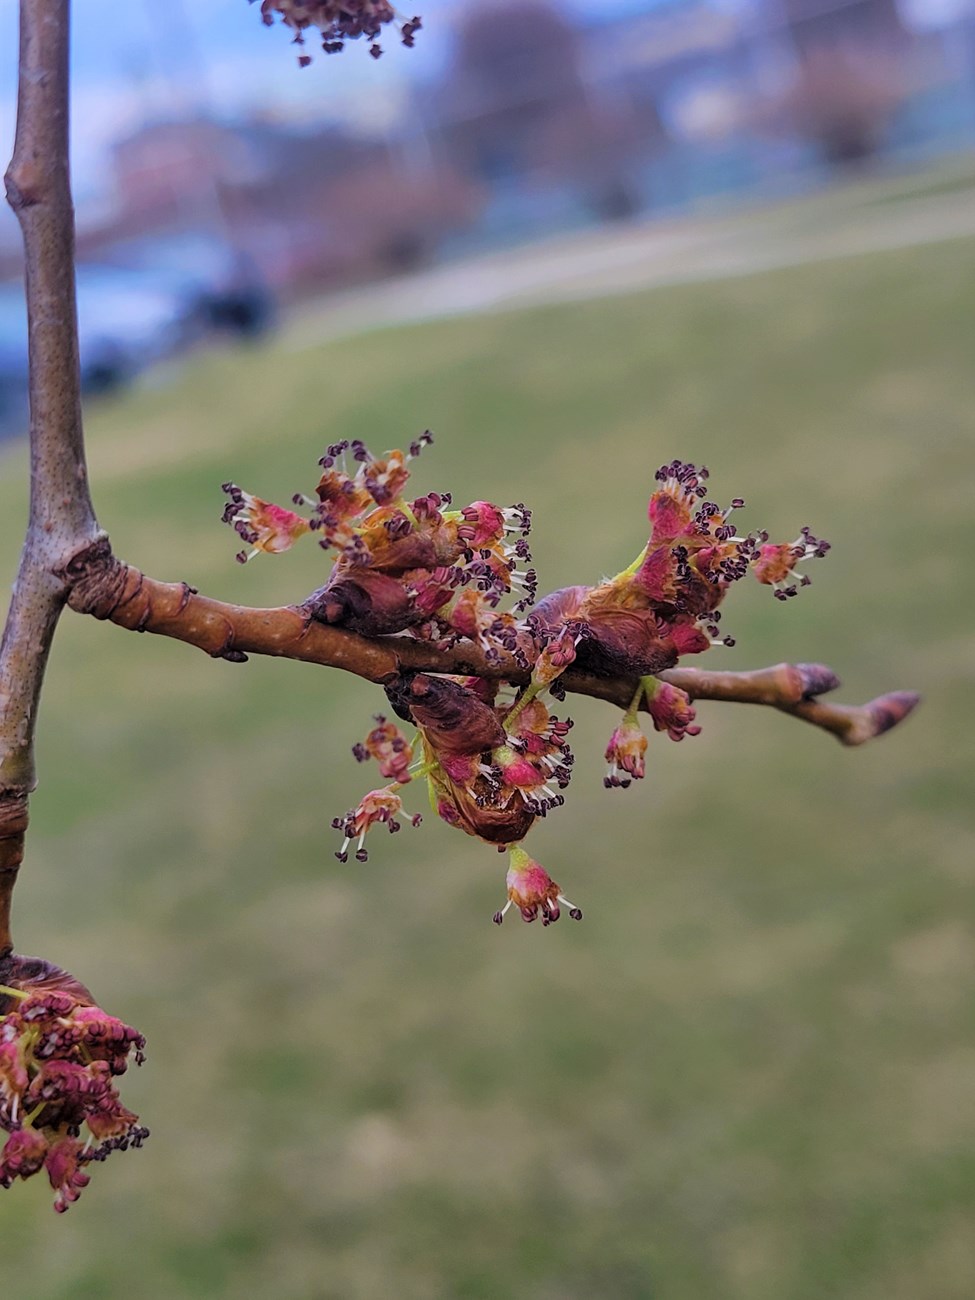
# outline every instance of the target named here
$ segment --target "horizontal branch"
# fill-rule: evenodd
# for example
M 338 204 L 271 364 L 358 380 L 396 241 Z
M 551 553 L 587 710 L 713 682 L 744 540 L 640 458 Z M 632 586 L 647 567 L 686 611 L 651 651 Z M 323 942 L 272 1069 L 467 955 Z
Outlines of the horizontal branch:
M 291 606 L 265 609 L 228 604 L 202 595 L 185 583 L 162 583 L 117 560 L 104 539 L 76 556 L 65 569 L 70 608 L 131 630 L 169 636 L 198 647 L 213 657 L 243 662 L 250 653 L 288 658 L 341 669 L 381 685 L 391 682 L 402 672 L 416 671 L 477 676 L 524 685 L 531 672 L 504 653 L 490 659 L 471 641 L 447 648 L 406 637 L 369 638 L 315 621 L 303 609 Z M 695 699 L 761 704 L 779 709 L 832 733 L 846 745 L 858 745 L 890 729 L 910 712 L 919 698 L 911 692 L 896 692 L 861 706 L 834 705 L 817 698 L 840 684 L 830 669 L 816 664 L 782 665 L 750 672 L 711 672 L 690 668 L 672 668 L 659 675 Z M 566 691 L 629 706 L 635 692 L 636 679 L 610 679 L 569 669 L 559 680 Z

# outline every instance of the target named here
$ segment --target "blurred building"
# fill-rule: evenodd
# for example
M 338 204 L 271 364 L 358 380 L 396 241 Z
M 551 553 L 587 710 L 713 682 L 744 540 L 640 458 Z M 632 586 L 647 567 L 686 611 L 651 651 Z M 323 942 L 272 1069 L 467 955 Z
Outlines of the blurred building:
M 409 107 L 378 115 L 348 115 L 355 127 L 294 125 L 279 120 L 223 121 L 199 107 L 178 120 L 153 120 L 117 144 L 114 153 L 114 205 L 78 237 L 82 253 L 96 254 L 120 238 L 168 236 L 180 230 L 208 233 L 244 255 L 285 293 L 308 291 L 417 265 L 441 253 L 645 212 L 680 212 L 721 195 L 786 194 L 818 184 L 830 169 L 876 158 L 914 160 L 975 141 L 975 0 L 957 0 L 953 20 L 929 25 L 921 33 L 901 16 L 927 0 L 866 0 L 648 0 L 643 12 L 610 13 L 592 5 L 584 18 L 554 0 L 468 0 L 458 8 L 452 50 L 432 80 L 414 85 Z M 13 243 L 8 265 L 20 257 Z
M 588 116 L 587 96 L 580 72 L 578 35 L 567 19 L 541 0 L 510 0 L 506 3 L 473 7 L 460 21 L 452 65 L 437 97 L 441 149 L 460 167 L 490 180 L 532 169 L 546 160 L 546 141 L 562 118 L 583 124 Z
M 176 231 L 204 231 L 222 239 L 258 266 L 265 279 L 283 292 L 299 292 L 400 268 L 428 257 L 446 234 L 469 223 L 477 212 L 478 190 L 443 167 L 418 171 L 413 157 L 394 140 L 356 135 L 335 126 L 308 131 L 273 122 L 223 123 L 203 116 L 192 120 L 153 122 L 117 144 L 113 153 L 116 205 L 111 220 L 79 236 L 82 252 L 91 256 L 116 241 L 136 235 L 169 235 Z
M 783 38 L 783 52 L 792 62 L 783 92 L 758 107 L 766 128 L 779 135 L 789 134 L 812 150 L 812 160 L 832 167 L 857 165 L 880 154 L 888 145 L 899 111 L 911 93 L 913 74 L 911 41 L 895 0 L 764 0 L 766 30 Z
M 412 128 L 430 155 L 483 184 L 490 196 L 482 229 L 486 237 L 511 238 L 537 230 L 572 227 L 595 217 L 621 217 L 643 210 L 678 211 L 721 194 L 790 192 L 819 183 L 827 170 L 880 157 L 931 155 L 975 137 L 975 91 L 963 12 L 951 25 L 951 36 L 922 38 L 904 22 L 896 0 L 759 0 L 733 7 L 718 0 L 659 0 L 625 16 L 592 10 L 575 24 L 569 12 L 548 0 L 473 0 L 460 11 L 453 54 L 440 84 L 417 96 Z
M 643 129 L 645 143 L 658 143 L 686 136 L 725 136 L 740 124 L 739 101 L 747 95 L 750 76 L 744 31 L 737 15 L 703 0 L 672 0 L 640 15 L 593 22 L 588 29 L 588 63 L 592 83 L 604 94 L 624 101 Z
M 560 186 L 575 193 L 581 206 L 601 216 L 627 215 L 636 206 L 627 181 L 628 162 L 645 138 L 658 134 L 661 126 L 651 103 L 639 106 L 624 96 L 606 96 L 594 85 L 589 64 L 589 33 L 574 26 L 561 10 L 543 0 L 496 0 L 466 10 L 459 23 L 454 54 L 448 73 L 425 110 L 428 132 L 437 152 L 451 168 L 477 178 L 497 192 Z
M 907 35 L 896 0 L 780 0 L 791 38 L 800 58 L 816 57 L 823 47 L 852 46 L 884 52 L 903 47 Z

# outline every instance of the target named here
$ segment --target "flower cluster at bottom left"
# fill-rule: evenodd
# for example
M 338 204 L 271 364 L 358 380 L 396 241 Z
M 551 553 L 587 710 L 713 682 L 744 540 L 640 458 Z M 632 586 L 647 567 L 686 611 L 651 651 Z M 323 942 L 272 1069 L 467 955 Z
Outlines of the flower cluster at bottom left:
M 126 1071 L 130 1054 L 139 1066 L 144 1060 L 145 1038 L 136 1030 L 94 1005 L 87 990 L 63 970 L 36 959 L 10 958 L 0 964 L 10 984 L 0 984 L 0 1129 L 8 1134 L 0 1154 L 0 1187 L 8 1189 L 17 1178 L 26 1178 L 45 1170 L 55 1192 L 54 1209 L 59 1213 L 69 1208 L 89 1181 L 87 1165 L 105 1160 L 112 1151 L 141 1146 L 149 1132 L 121 1102 L 114 1079 Z

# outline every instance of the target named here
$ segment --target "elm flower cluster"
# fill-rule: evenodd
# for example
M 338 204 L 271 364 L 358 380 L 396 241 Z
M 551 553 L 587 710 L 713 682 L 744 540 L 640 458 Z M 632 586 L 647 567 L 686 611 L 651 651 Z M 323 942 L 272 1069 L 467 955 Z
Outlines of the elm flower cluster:
M 260 13 L 265 26 L 273 26 L 276 16 L 295 33 L 294 42 L 302 51 L 298 58 L 299 66 L 307 66 L 313 61 L 304 51 L 307 30 L 314 28 L 318 30 L 323 51 L 328 54 L 342 52 L 346 41 L 365 37 L 370 43 L 370 54 L 375 58 L 381 57 L 382 50 L 377 40 L 384 26 L 391 24 L 398 29 L 402 43 L 409 48 L 413 47 L 416 32 L 422 27 L 420 17 L 405 20 L 387 0 L 262 0 Z
M 402 802 L 399 791 L 415 777 L 425 779 L 431 804 L 443 822 L 502 850 L 515 852 L 536 819 L 563 805 L 574 759 L 566 739 L 573 721 L 556 718 L 529 688 L 507 703 L 497 701 L 495 685 L 483 678 L 457 678 L 412 672 L 387 685 L 387 694 L 397 715 L 415 726 L 421 754 L 415 764 L 409 764 L 414 748 L 397 726 L 381 716 L 368 736 L 352 750 L 359 761 L 377 760 L 384 775 L 397 775 L 391 785 L 368 792 L 355 808 L 332 822 L 345 836 L 335 856 L 345 863 L 354 842 L 356 861 L 367 861 L 365 838 L 373 826 L 384 825 L 393 833 L 401 828 Z M 519 886 L 518 906 L 525 920 L 541 915 L 545 925 L 559 918 L 558 889 L 537 892 L 543 869 L 534 863 L 534 874 Z M 581 917 L 581 912 L 568 904 L 571 916 Z M 415 814 L 411 823 L 417 826 L 422 818 Z M 509 873 L 509 898 L 513 878 Z
M 648 506 L 651 535 L 644 549 L 626 570 L 594 587 L 567 587 L 540 600 L 528 620 L 537 644 L 544 646 L 536 662 L 536 676 L 551 646 L 558 646 L 557 664 L 562 672 L 569 664 L 604 677 L 638 677 L 640 686 L 607 748 L 605 786 L 624 788 L 644 776 L 646 744 L 638 723 L 638 711 L 644 704 L 655 729 L 678 741 L 700 733 L 687 692 L 660 680 L 658 674 L 675 666 L 684 655 L 700 653 L 714 645 L 734 646 L 734 639 L 720 631 L 721 605 L 730 587 L 750 572 L 780 600 L 786 600 L 811 581 L 806 574 L 797 583 L 792 577 L 799 563 L 825 556 L 830 546 L 805 527 L 792 544 L 771 544 L 765 530 L 740 535 L 729 521 L 732 514 L 745 506 L 742 497 L 723 508 L 708 498 L 708 469 L 676 460 L 658 469 Z M 552 669 L 545 663 L 545 680 L 553 685 Z
M 297 493 L 292 504 L 306 508 L 306 515 L 267 502 L 228 482 L 222 486 L 229 499 L 222 518 L 254 549 L 237 554 L 243 562 L 259 554 L 285 552 L 304 536 L 317 536 L 321 548 L 338 553 L 327 582 L 304 603 L 311 618 L 367 636 L 388 635 L 410 630 L 413 635 L 447 644 L 465 638 L 479 642 L 488 654 L 500 658 L 502 650 L 524 655 L 516 614 L 530 606 L 538 586 L 527 540 L 531 525 L 531 513 L 521 504 L 505 509 L 482 500 L 454 510 L 450 495 L 433 492 L 409 500 L 404 493 L 410 477 L 410 465 L 433 440 L 426 432 L 405 453 L 397 449 L 375 458 L 361 441 L 334 443 L 320 460 L 321 475 L 313 497 Z M 502 600 L 514 599 L 514 611 L 499 610 Z
M 826 555 L 829 545 L 804 528 L 797 543 L 770 545 L 765 530 L 739 535 L 729 519 L 745 502 L 735 497 L 725 509 L 708 499 L 708 469 L 676 460 L 658 469 L 648 507 L 651 536 L 634 563 L 613 578 L 592 587 L 577 586 L 558 590 L 537 603 L 529 621 L 537 640 L 548 643 L 574 628 L 578 647 L 571 661 L 582 669 L 606 677 L 643 677 L 674 667 L 682 656 L 700 653 L 717 644 L 734 646 L 734 639 L 720 632 L 721 604 L 731 586 L 751 572 L 760 582 L 771 586 L 780 600 L 798 590 L 790 577 L 799 563 Z M 810 584 L 806 574 L 797 585 Z
M 229 483 L 226 519 L 257 552 L 280 553 L 308 534 L 336 555 L 328 581 L 301 606 L 308 617 L 366 636 L 402 635 L 449 647 L 466 641 L 479 647 L 489 664 L 514 664 L 513 679 L 403 672 L 384 687 L 396 718 L 416 729 L 413 740 L 383 715 L 353 753 L 362 763 L 374 759 L 390 785 L 369 791 L 357 806 L 332 822 L 344 837 L 336 857 L 366 862 L 365 838 L 376 825 L 397 832 L 403 815 L 401 791 L 414 780 L 425 780 L 431 805 L 445 823 L 509 854 L 508 903 L 494 918 L 499 924 L 512 905 L 527 920 L 552 924 L 565 908 L 576 920 L 582 915 L 521 845 L 536 820 L 563 806 L 575 759 L 566 740 L 573 721 L 556 717 L 542 697 L 565 698 L 561 677 L 569 669 L 635 683 L 634 695 L 606 749 L 606 787 L 623 789 L 645 776 L 648 743 L 638 719 L 645 710 L 655 730 L 677 742 L 700 731 L 689 695 L 660 676 L 686 656 L 735 641 L 720 631 L 721 605 L 730 587 L 750 572 L 784 601 L 810 580 L 794 578 L 798 565 L 825 555 L 830 546 L 803 527 L 795 543 L 773 544 L 764 530 L 740 534 L 729 520 L 745 503 L 737 497 L 725 508 L 709 499 L 707 469 L 676 460 L 658 469 L 648 504 L 649 539 L 630 567 L 596 585 L 562 588 L 534 603 L 537 583 L 528 548 L 531 514 L 522 503 L 506 509 L 482 500 L 457 510 L 446 492 L 406 498 L 412 463 L 432 438 L 426 433 L 407 450 L 376 457 L 359 441 L 328 447 L 315 497 L 295 496 L 293 504 L 309 511 L 306 515 L 270 505 Z
M 149 1132 L 121 1102 L 114 1080 L 126 1071 L 130 1056 L 141 1066 L 146 1042 L 139 1032 L 96 1007 L 87 990 L 59 967 L 34 959 L 10 956 L 1 965 L 6 983 L 0 985 L 0 1129 L 8 1135 L 0 1152 L 0 1187 L 9 1188 L 14 1181 L 45 1172 L 55 1193 L 54 1208 L 59 1213 L 69 1208 L 90 1180 L 88 1166 L 105 1160 L 111 1152 L 141 1146 Z

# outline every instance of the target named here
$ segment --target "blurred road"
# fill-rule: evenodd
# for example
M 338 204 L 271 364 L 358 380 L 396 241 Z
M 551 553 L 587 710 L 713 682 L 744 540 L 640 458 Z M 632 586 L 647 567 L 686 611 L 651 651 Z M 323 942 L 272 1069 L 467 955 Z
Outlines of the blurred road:
M 603 228 L 513 250 L 489 254 L 331 297 L 299 312 L 285 333 L 284 346 L 297 350 L 370 329 L 416 321 L 640 291 L 654 286 L 744 276 L 770 269 L 942 241 L 975 234 L 975 185 L 964 183 L 947 193 L 913 195 L 888 182 L 828 192 L 758 212 L 666 222 L 655 220 L 613 229 Z

